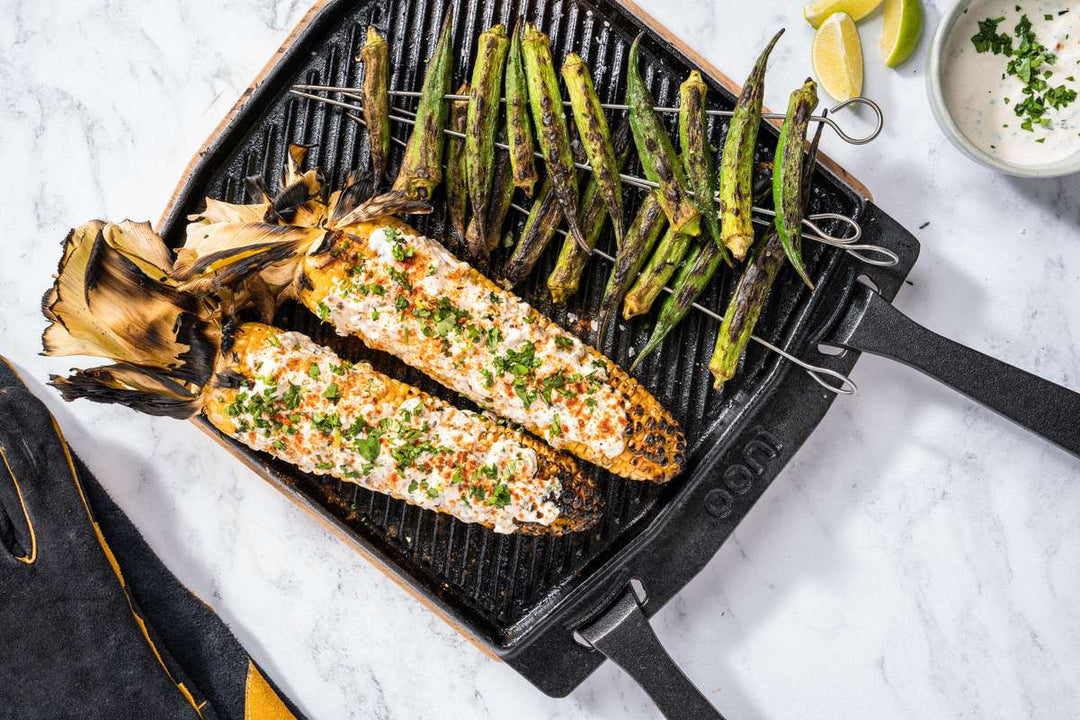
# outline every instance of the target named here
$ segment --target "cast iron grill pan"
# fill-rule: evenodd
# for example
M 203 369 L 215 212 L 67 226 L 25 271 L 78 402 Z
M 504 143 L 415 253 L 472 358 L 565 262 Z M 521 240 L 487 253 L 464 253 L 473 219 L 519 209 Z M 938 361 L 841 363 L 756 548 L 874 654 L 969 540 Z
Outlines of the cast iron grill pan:
M 719 324 L 693 311 L 636 375 L 683 424 L 690 448 L 685 473 L 664 487 L 624 480 L 592 467 L 606 504 L 602 519 L 592 531 L 557 538 L 505 536 L 346 483 L 310 475 L 234 443 L 234 451 L 277 480 L 371 553 L 420 595 L 550 694 L 565 694 L 603 659 L 573 644 L 570 633 L 589 597 L 601 597 L 598 581 L 633 567 L 626 559 L 650 547 L 642 532 L 670 525 L 670 518 L 702 503 L 687 488 L 710 482 L 722 483 L 705 498 L 713 524 L 707 541 L 685 536 L 686 547 L 664 549 L 657 577 L 646 579 L 655 609 L 683 585 L 710 557 L 825 412 L 832 398 L 798 370 L 752 343 L 736 378 L 719 393 L 712 390 L 708 363 Z M 298 82 L 359 86 L 363 71 L 356 59 L 368 23 L 384 32 L 390 45 L 391 89 L 418 90 L 441 23 L 452 15 L 456 62 L 452 86 L 457 88 L 471 68 L 476 35 L 498 21 L 511 28 L 519 14 L 550 34 L 555 57 L 578 51 L 593 70 L 602 101 L 622 102 L 629 44 L 643 27 L 623 6 L 566 0 L 532 2 L 387 0 L 351 2 L 331 2 L 290 42 L 274 69 L 252 91 L 242 110 L 219 132 L 180 189 L 161 230 L 172 248 L 183 243 L 186 216 L 201 211 L 205 195 L 232 202 L 246 202 L 243 178 L 258 174 L 276 188 L 289 143 L 311 145 L 307 166 L 319 167 L 332 190 L 367 161 L 367 133 L 338 109 L 288 94 L 289 87 Z M 842 253 L 808 241 L 803 252 L 819 288 L 811 294 L 789 270 L 781 272 L 756 332 L 799 356 L 847 372 L 858 354 L 829 359 L 815 353 L 816 343 L 844 303 L 861 268 Z M 913 239 L 831 172 L 818 167 L 810 212 L 838 212 L 862 221 L 868 240 L 898 251 L 902 264 L 890 270 L 873 269 L 873 278 L 887 300 L 892 298 L 918 253 Z M 562 325 L 589 340 L 588 321 L 595 317 L 610 265 L 597 257 L 590 261 L 579 292 L 564 308 L 549 303 L 543 283 L 554 263 L 561 236 L 554 241 L 519 294 Z M 366 359 L 380 370 L 465 408 L 471 404 L 390 356 L 367 349 L 357 339 L 341 338 L 300 305 L 285 305 L 275 321 L 281 327 L 306 333 L 350 360 Z M 678 86 L 692 66 L 672 47 L 650 31 L 642 53 L 645 76 L 659 105 L 675 105 Z M 645 342 L 657 311 L 619 326 L 605 352 L 625 368 Z M 410 221 L 429 237 L 446 238 L 448 225 L 440 188 L 433 215 Z M 736 275 L 722 270 L 700 302 L 722 310 Z M 765 124 L 759 136 L 758 159 L 771 159 L 775 148 L 776 130 Z M 735 97 L 709 77 L 711 106 L 731 109 Z M 749 474 L 731 471 L 730 453 L 750 453 Z M 643 196 L 640 190 L 625 188 L 629 219 Z M 726 123 L 713 118 L 712 143 L 722 147 Z M 512 210 L 507 224 L 517 237 L 525 218 Z M 767 429 L 759 425 L 762 409 L 781 418 Z M 393 96 L 391 105 L 413 109 L 416 101 Z M 599 244 L 611 251 L 615 242 L 609 226 Z M 406 139 L 410 128 L 392 122 L 395 136 Z M 392 170 L 396 172 L 402 149 L 393 145 Z M 635 157 L 627 172 L 643 175 Z M 516 203 L 530 204 L 519 191 Z

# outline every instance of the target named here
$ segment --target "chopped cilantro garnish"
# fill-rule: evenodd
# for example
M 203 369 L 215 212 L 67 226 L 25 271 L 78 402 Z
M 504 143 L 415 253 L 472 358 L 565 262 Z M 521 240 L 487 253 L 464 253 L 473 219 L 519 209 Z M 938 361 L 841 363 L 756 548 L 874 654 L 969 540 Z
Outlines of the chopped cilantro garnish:
M 364 460 L 370 463 L 374 462 L 379 454 L 380 448 L 379 433 L 373 432 L 364 437 L 354 441 L 354 446 L 356 450 Z
M 326 322 L 330 309 L 325 303 L 321 302 L 317 306 L 317 313 L 319 318 L 322 322 Z
M 486 504 L 501 509 L 507 506 L 512 500 L 509 487 L 504 483 L 499 483 L 492 492 L 491 496 L 487 499 Z
M 322 395 L 323 397 L 336 403 L 341 397 L 341 393 L 338 384 L 335 382 L 327 386 Z
M 290 410 L 295 409 L 299 404 L 302 398 L 302 390 L 301 386 L 290 383 L 289 387 L 282 396 L 282 400 L 284 403 L 286 408 Z
M 560 335 L 555 337 L 555 342 L 557 347 L 564 349 L 568 349 L 572 348 L 574 344 L 572 339 L 566 336 Z
M 457 484 L 461 483 L 464 479 L 463 471 L 460 467 L 456 467 L 451 477 L 451 484 Z
M 556 437 L 561 435 L 563 431 L 559 418 L 558 414 L 554 414 L 551 425 L 549 427 L 549 437 Z
M 501 298 L 492 291 L 489 295 L 489 299 L 492 304 L 499 305 L 503 302 Z
M 320 377 L 321 373 L 319 366 L 315 363 L 310 363 L 308 370 L 308 376 L 313 379 L 317 379 Z

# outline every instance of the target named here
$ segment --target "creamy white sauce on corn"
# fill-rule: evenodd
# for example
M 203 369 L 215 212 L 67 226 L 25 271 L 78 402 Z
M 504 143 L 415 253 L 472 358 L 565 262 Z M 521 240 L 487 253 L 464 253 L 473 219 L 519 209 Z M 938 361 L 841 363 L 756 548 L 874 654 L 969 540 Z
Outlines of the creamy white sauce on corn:
M 253 448 L 269 453 L 310 473 L 331 475 L 427 508 L 445 511 L 466 522 L 486 522 L 502 533 L 514 532 L 519 523 L 551 524 L 560 514 L 555 500 L 563 489 L 557 479 L 539 477 L 536 452 L 512 437 L 493 435 L 494 423 L 481 415 L 457 409 L 431 397 L 387 402 L 388 380 L 365 363 L 351 365 L 300 333 L 282 332 L 241 358 L 240 374 L 251 379 L 226 409 L 238 428 L 233 436 Z
M 552 324 L 541 330 L 537 313 L 526 303 L 507 292 L 492 292 L 471 280 L 468 265 L 459 261 L 433 240 L 385 226 L 369 233 L 366 248 L 360 248 L 365 258 L 334 283 L 317 310 L 342 335 L 358 334 L 372 345 L 388 351 L 484 407 L 533 431 L 557 448 L 577 442 L 594 448 L 610 459 L 619 456 L 625 449 L 624 434 L 628 417 L 628 398 L 607 384 L 606 367 L 581 341 Z

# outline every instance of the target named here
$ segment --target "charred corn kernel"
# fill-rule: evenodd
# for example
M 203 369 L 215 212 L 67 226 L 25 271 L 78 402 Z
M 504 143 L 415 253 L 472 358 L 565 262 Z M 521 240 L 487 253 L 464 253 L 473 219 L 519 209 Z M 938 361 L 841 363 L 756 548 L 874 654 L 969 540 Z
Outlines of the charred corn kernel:
M 534 186 L 538 179 L 534 157 L 534 144 L 531 126 L 528 89 L 521 51 L 520 26 L 516 24 L 511 39 L 505 75 L 505 86 L 507 139 L 514 186 L 522 188 L 527 196 L 532 196 Z
M 325 317 L 340 335 L 356 335 L 372 348 L 389 352 L 482 407 L 515 422 L 557 447 L 628 478 L 663 482 L 678 474 L 683 462 L 685 440 L 675 421 L 644 388 L 605 358 L 427 238 L 395 219 L 355 226 L 337 256 L 307 256 L 302 265 L 300 300 L 310 309 L 326 308 Z
M 450 35 L 450 24 L 448 20 L 444 25 L 434 53 L 428 64 L 423 83 L 414 126 L 406 146 L 401 168 L 393 187 L 416 199 L 428 200 L 442 179 L 442 164 L 444 144 L 444 130 L 447 122 L 448 106 L 444 96 L 449 93 L 452 64 L 452 47 Z
M 612 220 L 618 244 L 622 243 L 623 229 L 622 187 L 617 158 L 604 112 L 594 87 L 589 69 L 579 55 L 571 53 L 564 60 L 561 71 L 571 104 L 576 126 L 592 170 L 592 174 Z
M 657 196 L 670 224 L 680 233 L 693 236 L 700 233 L 700 214 L 689 193 L 686 176 L 668 135 L 654 108 L 655 103 L 642 77 L 639 65 L 639 57 L 641 38 L 640 34 L 632 45 L 628 60 L 626 103 L 629 107 L 629 116 L 635 143 L 646 177 L 659 185 Z
M 491 190 L 495 152 L 494 143 L 496 126 L 500 111 L 500 92 L 503 85 L 503 75 L 509 42 L 503 25 L 497 25 L 479 35 L 477 47 L 477 56 L 474 64 L 471 89 L 469 95 L 466 129 L 466 161 L 468 188 L 473 214 L 477 219 L 481 236 L 487 236 L 486 225 L 489 196 Z
M 758 58 L 743 88 L 730 121 L 721 160 L 719 191 L 720 195 L 721 229 L 723 243 L 737 259 L 743 259 L 753 243 L 754 231 L 752 220 L 752 192 L 754 157 L 763 103 L 765 72 L 769 55 L 782 34 L 783 29 L 774 36 Z
M 390 148 L 390 132 L 388 82 L 388 45 L 373 26 L 368 26 L 366 40 L 360 52 L 360 58 L 364 65 L 364 76 L 362 85 L 363 111 L 370 138 L 370 153 L 372 168 L 378 181 L 382 181 L 387 171 Z
M 466 177 L 466 165 L 465 140 L 451 135 L 447 140 L 446 193 L 448 212 L 453 230 L 459 243 L 464 243 L 466 236 L 465 218 L 467 213 L 468 193 Z M 450 129 L 458 133 L 465 133 L 468 102 L 463 100 L 453 100 L 450 104 L 450 111 L 449 123 Z M 467 83 L 458 89 L 458 94 L 469 94 L 469 88 Z

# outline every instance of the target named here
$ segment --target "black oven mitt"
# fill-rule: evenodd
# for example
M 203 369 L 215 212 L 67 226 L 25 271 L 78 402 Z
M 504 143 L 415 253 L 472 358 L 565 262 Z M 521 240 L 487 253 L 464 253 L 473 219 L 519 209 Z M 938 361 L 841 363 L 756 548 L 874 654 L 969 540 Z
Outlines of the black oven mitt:
M 0 357 L 0 720 L 51 720 L 70 718 L 249 720 L 294 720 L 302 716 L 271 684 L 212 610 L 183 587 L 152 552 L 132 525 L 69 448 L 49 411 L 23 385 L 9 365 Z

